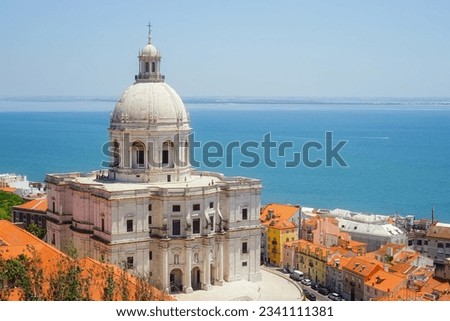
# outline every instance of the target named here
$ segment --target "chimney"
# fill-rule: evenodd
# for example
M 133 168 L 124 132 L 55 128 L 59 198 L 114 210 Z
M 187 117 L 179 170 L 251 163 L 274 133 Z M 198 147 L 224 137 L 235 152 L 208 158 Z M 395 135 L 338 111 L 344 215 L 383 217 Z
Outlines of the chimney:
M 392 247 L 388 247 L 387 250 L 387 255 L 391 257 L 393 257 L 393 248 Z
M 432 212 L 431 223 L 433 226 L 434 220 L 434 207 L 432 207 Z

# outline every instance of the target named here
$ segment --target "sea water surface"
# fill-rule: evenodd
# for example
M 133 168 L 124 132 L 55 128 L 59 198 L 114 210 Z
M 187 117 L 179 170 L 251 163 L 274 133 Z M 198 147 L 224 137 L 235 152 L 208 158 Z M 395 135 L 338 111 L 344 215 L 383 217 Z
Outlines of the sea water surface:
M 433 206 L 439 220 L 450 221 L 450 107 L 446 100 L 343 100 L 255 99 L 242 99 L 238 98 L 216 99 L 191 98 L 185 100 L 190 117 L 195 139 L 201 146 L 195 150 L 194 156 L 202 169 L 222 172 L 228 175 L 241 175 L 262 179 L 262 203 L 284 202 L 319 208 L 340 208 L 380 214 L 412 214 L 418 217 L 429 217 Z M 46 173 L 95 170 L 101 168 L 101 163 L 108 160 L 102 151 L 108 140 L 109 117 L 114 105 L 114 98 L 24 98 L 0 98 L 0 173 L 15 173 L 25 175 L 32 181 L 44 181 Z M 302 152 L 302 146 L 311 141 L 325 144 L 325 132 L 333 133 L 333 146 L 342 140 L 347 142 L 339 153 L 349 166 L 341 166 L 334 160 L 332 166 L 322 165 L 316 168 L 308 168 L 303 164 L 287 169 L 285 162 L 293 159 L 293 152 Z M 210 168 L 202 162 L 202 148 L 209 141 L 219 142 L 224 148 L 232 142 L 242 145 L 246 142 L 256 142 L 260 148 L 249 149 L 259 155 L 261 162 L 251 168 L 243 167 L 239 163 L 253 160 L 233 148 L 228 166 L 226 157 L 209 159 L 222 161 L 222 166 Z M 284 142 L 291 142 L 293 148 L 287 148 L 283 157 L 275 147 L 271 149 L 270 159 L 277 163 L 274 168 L 263 162 L 264 152 L 261 143 L 269 132 L 277 146 Z M 313 150 L 309 160 L 324 159 L 324 150 Z

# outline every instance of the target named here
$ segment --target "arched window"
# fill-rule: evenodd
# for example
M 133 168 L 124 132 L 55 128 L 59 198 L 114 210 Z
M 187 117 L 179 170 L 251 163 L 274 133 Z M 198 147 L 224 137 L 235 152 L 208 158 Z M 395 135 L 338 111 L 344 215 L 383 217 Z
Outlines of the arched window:
M 133 159 L 132 166 L 134 168 L 145 168 L 145 146 L 142 142 L 138 141 L 137 141 L 132 144 L 132 161 Z
M 161 163 L 163 167 L 174 167 L 174 143 L 171 141 L 167 141 L 163 143 L 162 148 L 162 152 Z
M 119 144 L 116 140 L 113 142 L 112 143 L 110 151 L 111 153 L 112 167 L 116 167 L 120 165 L 120 151 L 119 147 L 121 146 Z

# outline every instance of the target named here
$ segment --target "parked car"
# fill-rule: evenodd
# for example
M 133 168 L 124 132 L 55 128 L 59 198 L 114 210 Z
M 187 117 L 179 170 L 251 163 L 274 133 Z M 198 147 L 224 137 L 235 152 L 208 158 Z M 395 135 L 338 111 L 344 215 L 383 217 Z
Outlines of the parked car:
M 316 301 L 316 296 L 308 291 L 309 290 L 305 290 L 303 291 L 306 298 L 310 301 Z
M 341 296 L 339 294 L 335 293 L 330 293 L 328 296 L 328 298 L 334 301 L 338 301 L 341 300 Z
M 301 283 L 306 286 L 311 286 L 312 282 L 310 279 L 304 279 L 300 281 L 302 282 Z
M 316 290 L 314 291 L 318 291 L 319 287 L 320 289 L 319 284 L 315 283 L 314 283 L 312 284 L 311 285 L 311 289 Z
M 301 281 L 304 277 L 304 276 L 303 272 L 296 270 L 295 270 L 290 274 L 290 278 L 297 281 Z
M 324 287 L 320 287 L 318 290 L 319 293 L 323 295 L 327 295 L 331 292 L 326 288 Z

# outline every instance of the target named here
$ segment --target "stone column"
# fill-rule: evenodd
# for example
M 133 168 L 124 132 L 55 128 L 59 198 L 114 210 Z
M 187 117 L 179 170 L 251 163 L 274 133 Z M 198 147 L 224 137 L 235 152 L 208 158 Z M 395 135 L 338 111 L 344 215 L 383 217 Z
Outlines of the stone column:
M 169 243 L 169 239 L 161 239 L 159 243 L 159 246 L 161 250 L 162 256 L 161 265 L 162 263 L 161 269 L 162 273 L 161 280 L 161 285 L 163 289 L 166 293 L 170 293 L 170 288 L 169 267 L 169 262 L 168 253 Z
M 203 272 L 202 289 L 205 290 L 210 290 L 211 288 L 211 284 L 210 279 L 211 274 L 210 265 L 211 257 L 210 250 L 211 252 L 210 241 L 210 237 L 204 237 L 202 246 L 203 248 Z
M 221 286 L 223 285 L 224 281 L 223 277 L 224 271 L 224 250 L 223 245 L 224 233 L 222 233 L 217 237 L 218 245 L 218 259 L 216 260 L 217 264 L 218 272 L 218 279 L 217 284 Z
M 192 239 L 187 239 L 185 245 L 185 255 L 186 253 L 185 260 L 185 264 L 184 279 L 183 281 L 184 287 L 183 291 L 186 293 L 191 293 L 193 292 L 191 276 L 192 270 L 192 243 L 191 245 Z

